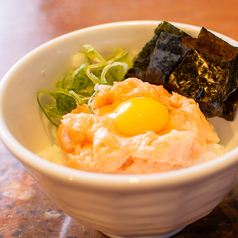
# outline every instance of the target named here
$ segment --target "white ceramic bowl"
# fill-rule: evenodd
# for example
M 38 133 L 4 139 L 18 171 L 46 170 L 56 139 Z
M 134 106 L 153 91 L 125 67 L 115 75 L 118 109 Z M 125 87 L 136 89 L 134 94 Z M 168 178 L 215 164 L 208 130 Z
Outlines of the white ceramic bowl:
M 0 90 L 0 128 L 1 138 L 10 151 L 19 159 L 42 190 L 64 211 L 73 218 L 84 224 L 88 225 L 113 237 L 121 236 L 125 237 L 152 236 L 169 237 L 191 223 L 206 215 L 216 207 L 232 188 L 237 181 L 238 159 L 238 118 L 231 122 L 216 118 L 212 120 L 226 149 L 226 154 L 214 160 L 185 169 L 163 173 L 144 175 L 110 175 L 79 171 L 55 164 L 40 158 L 36 154 L 55 142 L 55 135 L 56 129 L 51 126 L 43 115 L 36 101 L 36 93 L 43 89 L 53 89 L 56 80 L 61 79 L 68 69 L 72 68 L 71 64 L 72 56 L 85 44 L 90 44 L 103 54 L 111 52 L 118 46 L 128 50 L 139 51 L 146 42 L 152 37 L 154 28 L 160 23 L 156 21 L 134 21 L 130 22 L 122 22 L 96 26 L 76 31 L 53 40 L 36 49 L 27 55 L 12 67 L 2 80 Z M 195 37 L 201 28 L 189 25 L 172 23 Z M 238 46 L 237 42 L 220 34 L 215 33 L 231 44 Z

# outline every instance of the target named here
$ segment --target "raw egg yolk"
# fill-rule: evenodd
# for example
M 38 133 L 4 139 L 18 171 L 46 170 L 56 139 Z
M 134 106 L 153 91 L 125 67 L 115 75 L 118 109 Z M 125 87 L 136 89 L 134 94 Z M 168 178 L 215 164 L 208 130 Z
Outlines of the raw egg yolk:
M 167 123 L 169 118 L 169 113 L 166 107 L 162 104 L 154 99 L 142 97 L 136 97 L 138 98 L 133 98 L 125 101 L 121 104 L 115 109 L 115 123 L 118 129 L 125 134 L 131 136 L 141 134 L 151 130 L 155 132 L 159 132 Z

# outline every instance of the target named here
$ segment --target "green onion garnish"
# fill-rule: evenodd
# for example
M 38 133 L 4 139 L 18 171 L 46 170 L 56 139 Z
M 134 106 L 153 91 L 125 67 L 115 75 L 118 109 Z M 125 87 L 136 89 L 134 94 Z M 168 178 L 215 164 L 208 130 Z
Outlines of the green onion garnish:
M 94 90 L 95 85 L 112 85 L 114 81 L 121 81 L 125 79 L 125 75 L 128 69 L 132 64 L 132 59 L 128 59 L 128 52 L 120 48 L 116 48 L 114 54 L 107 58 L 105 58 L 101 55 L 90 45 L 84 45 L 84 51 L 79 51 L 80 53 L 85 55 L 88 61 L 74 70 L 68 71 L 63 79 L 57 81 L 55 91 L 48 91 L 42 90 L 37 93 L 37 101 L 44 114 L 53 125 L 58 126 L 63 115 L 69 113 L 79 105 L 83 104 L 87 104 L 90 112 L 93 113 L 90 105 L 93 98 L 97 91 Z M 48 95 L 53 99 L 50 104 L 42 105 L 41 97 Z

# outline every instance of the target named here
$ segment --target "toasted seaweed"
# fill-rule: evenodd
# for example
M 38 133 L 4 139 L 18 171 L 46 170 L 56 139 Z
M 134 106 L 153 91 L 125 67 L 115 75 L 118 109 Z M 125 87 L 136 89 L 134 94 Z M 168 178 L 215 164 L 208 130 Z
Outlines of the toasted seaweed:
M 180 36 L 164 32 L 162 32 L 158 38 L 155 48 L 153 52 L 150 57 L 150 61 L 148 66 L 147 67 L 146 72 L 144 77 L 144 81 L 156 84 L 164 84 L 167 82 L 168 78 L 173 71 L 181 60 L 182 52 L 182 40 Z
M 238 106 L 238 89 L 235 90 L 235 91 L 231 93 L 227 99 L 227 100 L 224 101 L 223 108 L 223 112 L 222 117 L 227 120 L 229 121 L 233 121 L 236 114 L 236 113 Z
M 196 50 L 190 50 L 180 64 L 169 77 L 167 88 L 189 98 L 193 98 L 197 102 L 198 102 L 200 107 L 203 112 L 207 117 L 211 117 L 221 113 L 220 111 L 221 109 L 219 105 L 221 104 L 223 98 L 218 97 L 217 92 L 222 86 L 219 80 L 213 82 L 213 77 L 216 73 L 206 60 L 200 56 Z
M 196 42 L 196 38 L 188 37 L 182 37 L 182 57 L 185 57 L 186 54 L 195 47 Z
M 179 65 L 169 77 L 167 88 L 177 92 L 187 97 L 192 98 L 199 104 L 201 110 L 207 118 L 217 116 L 225 118 L 227 120 L 233 120 L 237 106 L 237 102 L 238 96 L 233 92 L 237 91 L 238 83 L 237 71 L 238 57 L 237 58 L 238 52 L 237 48 L 232 46 L 204 28 L 202 28 L 196 42 L 194 49 L 189 51 Z
M 145 46 L 135 59 L 132 67 L 128 72 L 126 77 L 138 77 L 144 81 L 154 84 L 162 84 L 167 90 L 176 92 L 189 98 L 193 98 L 199 105 L 201 110 L 207 118 L 218 116 L 230 121 L 234 120 L 235 114 L 238 107 L 238 48 L 229 44 L 206 29 L 202 27 L 197 38 L 193 38 L 167 22 L 162 22 L 155 30 L 155 35 Z
M 126 78 L 131 77 L 136 77 L 142 79 L 144 79 L 145 74 L 148 66 L 150 62 L 150 58 L 156 46 L 157 41 L 161 33 L 164 32 L 172 34 L 183 37 L 192 37 L 180 29 L 176 27 L 170 23 L 165 21 L 163 21 L 156 27 L 154 31 L 154 35 L 150 41 L 148 41 L 142 49 L 134 59 L 132 68 L 129 69 L 126 75 Z

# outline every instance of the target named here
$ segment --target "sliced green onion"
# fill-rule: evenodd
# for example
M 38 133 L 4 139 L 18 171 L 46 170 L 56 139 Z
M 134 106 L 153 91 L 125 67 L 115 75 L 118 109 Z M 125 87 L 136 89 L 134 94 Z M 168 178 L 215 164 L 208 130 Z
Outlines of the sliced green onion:
M 122 67 L 122 71 L 123 70 L 121 75 L 120 75 L 116 75 L 118 76 L 117 78 L 118 80 L 116 81 L 122 81 L 119 79 L 123 78 L 120 76 L 122 75 L 123 76 L 125 75 L 128 69 L 128 65 L 125 63 L 117 62 L 115 62 L 106 66 L 105 67 L 102 72 L 101 77 L 101 82 L 102 84 L 106 84 L 108 83 L 106 79 L 106 75 L 109 70 L 114 67 L 118 66 Z
M 94 113 L 90 105 L 97 91 L 94 89 L 95 85 L 103 85 L 112 86 L 114 81 L 119 81 L 123 80 L 129 67 L 132 63 L 132 59 L 128 59 L 128 52 L 119 47 L 115 49 L 114 54 L 113 54 L 107 58 L 105 58 L 100 54 L 90 45 L 83 45 L 84 51 L 79 51 L 85 55 L 88 61 L 77 68 L 69 71 L 65 74 L 64 78 L 56 82 L 56 89 L 53 91 L 39 91 L 37 94 L 37 101 L 41 109 L 50 122 L 56 126 L 60 125 L 55 121 L 60 121 L 64 114 L 69 113 L 79 105 L 83 104 L 87 104 L 91 113 Z M 54 100 L 49 104 L 43 105 L 43 104 L 40 98 L 44 95 L 50 95 Z
M 90 98 L 87 105 L 89 110 L 91 114 L 94 114 L 94 112 L 91 107 L 91 104 L 92 100 L 96 94 L 97 93 L 99 92 L 97 91 L 96 90 Z
M 85 103 L 84 102 L 80 97 L 78 94 L 77 94 L 72 90 L 70 91 L 69 92 L 69 93 L 75 100 L 77 104 L 77 105 L 81 105 Z

